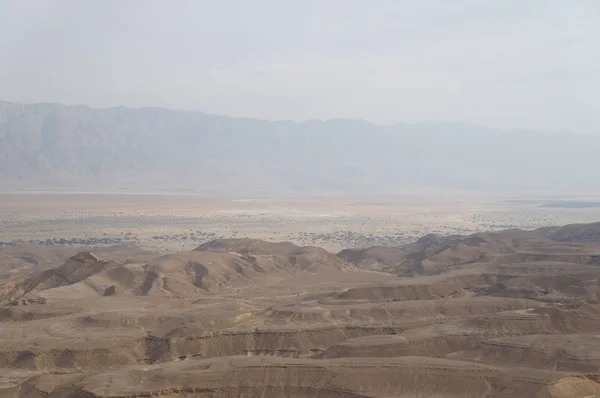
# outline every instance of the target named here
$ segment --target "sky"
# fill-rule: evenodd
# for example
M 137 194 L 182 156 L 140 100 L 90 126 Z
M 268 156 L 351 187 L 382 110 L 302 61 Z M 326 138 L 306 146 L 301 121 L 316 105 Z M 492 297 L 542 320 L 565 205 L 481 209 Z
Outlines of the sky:
M 600 134 L 600 0 L 371 0 L 84 0 L 0 0 L 0 100 L 19 102 L 56 102 L 104 107 L 123 105 L 132 107 L 156 106 L 254 118 L 304 120 L 311 119 L 356 118 L 382 124 L 432 122 L 462 122 L 502 128 L 523 128 Z

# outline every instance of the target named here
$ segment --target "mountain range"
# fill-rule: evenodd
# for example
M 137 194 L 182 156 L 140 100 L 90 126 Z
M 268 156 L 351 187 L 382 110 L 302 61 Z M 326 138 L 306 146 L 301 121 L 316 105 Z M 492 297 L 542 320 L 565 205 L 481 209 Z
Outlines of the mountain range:
M 506 131 L 464 124 L 401 124 L 381 126 L 363 120 L 337 119 L 325 121 L 313 120 L 302 122 L 236 118 L 160 108 L 136 108 L 118 107 L 102 109 L 58 104 L 24 104 L 0 102 L 0 189 L 113 189 L 218 191 L 231 193 L 286 192 L 322 193 L 394 193 L 435 190 L 461 190 L 503 192 L 588 192 L 594 189 L 592 182 L 600 179 L 597 155 L 600 151 L 600 136 L 561 132 L 549 133 L 527 130 Z

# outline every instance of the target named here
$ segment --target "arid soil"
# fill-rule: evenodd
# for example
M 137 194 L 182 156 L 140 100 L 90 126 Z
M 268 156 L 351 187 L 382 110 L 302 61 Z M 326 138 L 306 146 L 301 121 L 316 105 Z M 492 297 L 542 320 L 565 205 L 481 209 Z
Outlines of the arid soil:
M 502 230 L 511 228 L 532 229 L 547 226 L 600 221 L 600 205 L 597 198 L 580 198 L 581 202 L 552 202 L 547 200 L 512 200 L 475 194 L 446 192 L 431 194 L 415 194 L 380 196 L 316 196 L 271 198 L 265 197 L 242 198 L 205 196 L 193 194 L 88 193 L 40 192 L 0 193 L 0 246 L 21 242 L 60 246 L 79 245 L 92 246 L 134 243 L 148 250 L 164 253 L 191 250 L 203 242 L 218 238 L 240 238 L 245 237 L 270 241 L 289 241 L 301 246 L 308 245 L 322 247 L 334 253 L 347 248 L 362 248 L 372 246 L 396 246 L 411 242 L 429 233 L 448 235 Z M 572 207 L 578 203 L 583 207 Z
M 600 223 L 541 228 L 530 232 L 516 229 L 461 235 L 428 234 L 408 244 L 346 249 L 336 254 L 318 247 L 245 238 L 210 239 L 189 250 L 166 254 L 149 252 L 132 244 L 88 249 L 73 255 L 57 267 L 31 262 L 30 275 L 14 275 L 0 286 L 0 397 L 98 398 L 103 397 L 340 397 L 549 398 L 600 397 Z M 65 255 L 52 246 L 31 246 L 27 251 L 41 254 L 53 249 L 57 258 Z M 20 246 L 11 246 L 14 259 Z

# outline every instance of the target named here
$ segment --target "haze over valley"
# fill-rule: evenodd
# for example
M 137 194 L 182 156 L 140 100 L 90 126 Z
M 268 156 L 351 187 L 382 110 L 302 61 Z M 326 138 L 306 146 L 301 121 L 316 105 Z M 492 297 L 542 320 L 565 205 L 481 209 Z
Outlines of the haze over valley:
M 373 2 L 350 0 L 176 0 L 0 0 L 0 398 L 600 398 L 600 3 L 596 0 L 380 0 Z

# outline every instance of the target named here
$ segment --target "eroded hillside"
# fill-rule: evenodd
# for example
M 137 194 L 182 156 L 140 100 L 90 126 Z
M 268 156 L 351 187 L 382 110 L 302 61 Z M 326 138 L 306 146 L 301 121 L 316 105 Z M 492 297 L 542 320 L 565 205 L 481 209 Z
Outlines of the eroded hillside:
M 120 261 L 109 253 L 78 253 L 59 266 L 11 280 L 0 286 L 0 397 L 98 398 L 103 397 L 167 397 L 171 398 L 256 396 L 361 397 L 512 397 L 565 398 L 600 396 L 600 341 L 595 334 L 600 330 L 600 223 L 530 231 L 512 230 L 463 236 L 429 235 L 402 247 L 342 251 L 338 256 L 319 248 L 247 239 L 221 239 L 201 244 L 196 250 L 163 256 L 137 255 Z

